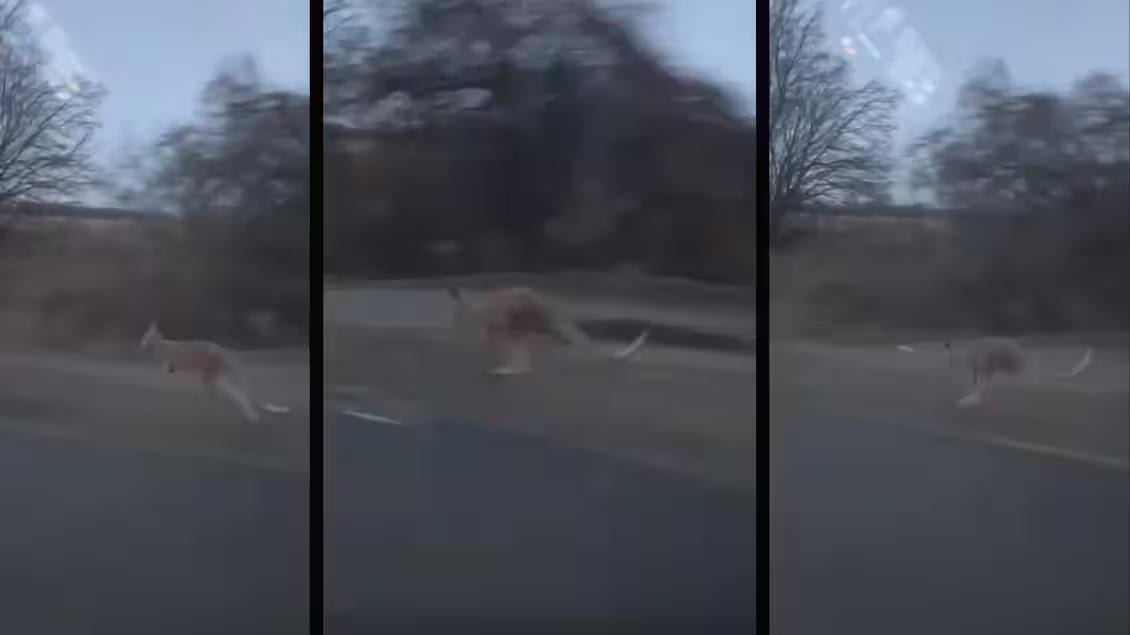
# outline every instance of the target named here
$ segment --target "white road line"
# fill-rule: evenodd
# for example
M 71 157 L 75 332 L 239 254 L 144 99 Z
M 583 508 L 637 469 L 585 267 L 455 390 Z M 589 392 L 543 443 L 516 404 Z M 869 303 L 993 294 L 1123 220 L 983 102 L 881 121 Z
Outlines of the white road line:
M 986 432 L 974 432 L 954 429 L 949 427 L 936 425 L 919 425 L 914 426 L 936 434 L 958 438 L 968 441 L 981 443 L 1007 449 L 1023 451 L 1028 453 L 1073 460 L 1095 466 L 1125 472 L 1130 472 L 1130 464 L 1127 460 L 1093 454 L 1016 440 Z
M 995 435 L 990 434 L 972 435 L 973 437 L 998 446 L 1039 454 L 1059 457 L 1078 461 L 1094 465 L 1122 471 L 1130 472 L 1130 463 L 1124 460 L 1100 456 L 1092 454 L 1013 440 Z
M 353 409 L 339 408 L 338 412 L 345 415 L 372 422 L 401 426 L 407 425 L 405 422 Z

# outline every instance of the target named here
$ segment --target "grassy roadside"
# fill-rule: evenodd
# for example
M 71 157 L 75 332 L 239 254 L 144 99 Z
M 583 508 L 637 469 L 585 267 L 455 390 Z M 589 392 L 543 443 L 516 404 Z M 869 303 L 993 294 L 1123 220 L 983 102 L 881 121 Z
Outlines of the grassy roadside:
M 291 412 L 262 426 L 247 426 L 230 403 L 206 393 L 199 385 L 182 377 L 170 377 L 160 372 L 150 360 L 112 360 L 81 355 L 52 353 L 0 353 L 0 370 L 7 378 L 0 390 L 0 402 L 4 403 L 0 426 L 11 430 L 81 442 L 117 445 L 146 450 L 204 456 L 291 471 L 309 470 L 309 367 L 304 364 L 249 364 L 248 373 L 262 400 L 278 401 L 291 407 Z
M 657 340 L 628 371 L 614 375 L 602 368 L 563 363 L 510 392 L 488 383 L 472 383 L 488 362 L 472 362 L 445 347 L 435 329 L 334 329 L 330 338 L 338 342 L 336 351 L 326 353 L 327 383 L 364 384 L 373 388 L 373 407 L 392 404 L 405 410 L 452 416 L 470 415 L 502 425 L 542 428 L 566 441 L 623 452 L 653 453 L 656 461 L 685 465 L 702 472 L 750 475 L 754 445 L 752 358 L 662 346 L 696 344 Z M 1031 342 L 1069 356 L 1082 345 L 1095 345 L 1099 362 L 1073 382 L 1013 382 L 996 387 L 981 408 L 959 410 L 954 405 L 965 389 L 960 373 L 937 365 L 910 363 L 895 350 L 895 345 L 961 334 L 919 330 L 840 329 L 820 338 L 796 337 L 774 341 L 771 405 L 774 425 L 787 425 L 794 417 L 817 416 L 852 417 L 887 423 L 942 428 L 973 435 L 990 434 L 1018 441 L 1123 460 L 1130 454 L 1130 402 L 1124 333 L 1081 333 L 1032 337 Z M 600 319 L 602 300 L 577 296 L 568 298 L 576 313 L 617 339 L 624 339 L 646 322 L 665 319 L 652 305 L 630 303 L 630 318 Z M 707 320 L 697 320 L 695 326 L 702 333 L 720 335 Z M 710 309 L 684 305 L 684 317 L 698 311 L 709 318 Z
M 1067 383 L 1007 381 L 995 386 L 978 408 L 958 409 L 954 402 L 967 391 L 962 374 L 945 368 L 899 366 L 871 351 L 834 351 L 829 347 L 775 345 L 774 350 L 771 408 L 775 425 L 787 426 L 790 419 L 803 416 L 854 417 L 900 425 L 919 425 L 949 430 L 969 436 L 992 435 L 1020 442 L 1049 447 L 1122 461 L 1130 461 L 1130 396 L 1124 384 L 1118 389 L 1118 378 Z M 1115 362 L 1112 371 L 1096 371 L 1119 373 Z
M 536 374 L 503 382 L 485 375 L 487 360 L 474 352 L 453 347 L 438 334 L 424 329 L 372 329 L 330 326 L 326 328 L 325 379 L 327 399 L 333 399 L 337 387 L 364 387 L 364 392 L 347 399 L 374 413 L 424 424 L 435 418 L 485 425 L 541 436 L 570 446 L 611 453 L 654 466 L 725 482 L 747 485 L 752 484 L 755 428 L 750 416 L 753 411 L 752 375 L 748 368 L 714 368 L 703 361 L 690 369 L 678 363 L 679 351 L 662 349 L 642 353 L 638 363 L 627 364 L 550 355 Z M 646 354 L 658 354 L 662 363 L 649 363 Z

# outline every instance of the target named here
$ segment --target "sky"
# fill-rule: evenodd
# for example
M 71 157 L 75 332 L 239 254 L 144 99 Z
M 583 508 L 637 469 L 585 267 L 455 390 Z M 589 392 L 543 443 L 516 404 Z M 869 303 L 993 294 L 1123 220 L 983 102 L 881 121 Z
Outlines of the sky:
M 913 29 L 920 45 L 912 50 L 889 46 L 882 64 L 868 64 L 869 56 L 860 42 L 853 43 L 858 52 L 856 80 L 880 79 L 897 84 L 899 79 L 921 80 L 927 77 L 937 85 L 930 97 L 919 90 L 905 93 L 896 121 L 895 143 L 898 170 L 892 194 L 897 202 L 930 202 L 924 193 L 914 193 L 908 186 L 909 165 L 904 153 L 914 140 L 943 122 L 953 111 L 960 86 L 977 65 L 994 58 L 1005 61 L 1014 84 L 1021 90 L 1068 91 L 1074 81 L 1093 71 L 1106 71 L 1120 76 L 1125 84 L 1130 80 L 1130 3 L 1125 0 L 1080 0 L 1071 4 L 1054 0 L 952 0 L 944 3 L 931 0 L 872 0 L 870 4 L 899 10 L 902 30 Z M 830 46 L 843 50 L 841 37 L 855 34 L 843 6 L 852 1 L 857 6 L 868 3 L 864 0 L 828 0 L 825 5 Z M 898 67 L 894 75 L 886 71 Z
M 824 5 L 829 49 L 839 52 L 842 36 L 856 34 L 848 17 L 863 5 L 871 4 L 875 13 L 884 8 L 900 9 L 902 28 L 912 27 L 921 46 L 899 49 L 891 44 L 881 54 L 882 64 L 868 64 L 868 55 L 859 42 L 853 43 L 857 51 L 856 80 L 877 78 L 896 83 L 885 71 L 893 66 L 900 81 L 928 78 L 936 81 L 933 93 L 921 103 L 915 103 L 909 92 L 897 115 L 896 150 L 901 154 L 911 141 L 942 121 L 954 106 L 957 90 L 970 69 L 988 58 L 1002 58 L 1008 65 L 1015 83 L 1022 87 L 1063 90 L 1083 74 L 1097 69 L 1112 72 L 1130 82 L 1130 3 L 1126 0 L 947 0 L 825 0 Z M 755 77 L 755 1 L 749 0 L 659 0 L 660 14 L 651 20 L 650 34 L 675 64 L 688 66 L 735 87 L 753 112 Z M 896 200 L 910 200 L 904 181 L 895 190 Z
M 109 160 L 125 145 L 143 142 L 168 126 L 193 116 L 201 88 L 225 58 L 249 51 L 256 56 L 266 79 L 287 87 L 309 90 L 309 3 L 296 0 L 200 0 L 158 3 L 151 0 L 39 0 L 30 6 L 43 44 L 52 54 L 58 77 L 78 72 L 106 86 L 110 93 L 103 108 L 104 126 L 98 137 L 99 158 Z M 901 148 L 952 109 L 957 86 L 971 67 L 989 57 L 1003 57 L 1018 84 L 1039 88 L 1067 88 L 1074 79 L 1091 70 L 1107 70 L 1130 78 L 1130 3 L 1125 0 L 949 0 L 870 0 L 872 4 L 901 9 L 902 25 L 913 27 L 921 44 L 916 53 L 933 65 L 937 87 L 932 97 L 920 105 L 908 100 L 900 110 L 895 142 Z M 731 88 L 752 114 L 754 108 L 755 0 L 656 0 L 657 11 L 646 24 L 648 34 L 673 64 L 702 73 Z M 868 0 L 826 0 L 828 45 L 838 50 L 841 36 L 854 34 L 842 9 L 846 1 L 864 5 Z M 882 68 L 860 62 L 857 75 L 860 80 L 883 76 Z M 888 50 L 884 62 L 906 63 L 909 56 Z
M 750 115 L 755 111 L 754 93 L 756 60 L 755 41 L 756 29 L 755 0 L 660 0 L 655 3 L 658 11 L 647 23 L 648 33 L 658 48 L 666 52 L 671 63 L 707 75 L 730 89 L 741 99 Z
M 970 69 L 983 60 L 998 56 L 1006 61 L 1016 82 L 1025 87 L 1063 89 L 1081 75 L 1092 70 L 1106 70 L 1130 79 L 1130 3 L 1125 0 L 1081 0 L 1069 3 L 1058 0 L 903 0 L 873 0 L 870 4 L 901 9 L 904 24 L 917 31 L 922 45 L 918 52 L 935 63 L 939 81 L 932 98 L 919 105 L 908 98 L 899 113 L 897 139 L 901 145 L 930 128 L 952 109 L 958 86 Z M 673 63 L 695 69 L 733 87 L 753 110 L 755 78 L 755 1 L 749 0 L 657 0 L 658 14 L 650 20 L 648 33 Z M 824 4 L 829 48 L 835 51 L 842 35 L 851 33 L 842 0 L 826 0 Z M 891 80 L 860 63 L 856 72 L 859 80 L 879 77 Z M 909 61 L 905 53 L 896 63 Z M 856 6 L 869 3 L 856 0 Z
M 249 52 L 257 58 L 262 76 L 268 81 L 287 88 L 309 91 L 310 4 L 304 0 L 189 0 L 179 1 L 131 0 L 39 0 L 29 4 L 29 15 L 51 59 L 50 73 L 62 79 L 76 72 L 105 86 L 110 91 L 102 107 L 103 127 L 96 136 L 97 157 L 110 162 L 125 144 L 143 143 L 169 126 L 194 117 L 200 92 L 225 58 Z
M 873 4 L 902 9 L 904 25 L 912 27 L 919 35 L 928 56 L 935 61 L 939 75 L 938 87 L 933 98 L 919 105 L 907 100 L 900 112 L 897 139 L 904 142 L 925 131 L 953 109 L 957 90 L 971 68 L 992 57 L 1005 60 L 1015 84 L 1026 88 L 1064 90 L 1076 79 L 1091 71 L 1102 70 L 1116 73 L 1126 81 L 1130 75 L 1130 3 L 1125 0 L 1079 0 L 1071 3 L 1058 0 L 911 0 L 875 0 Z M 844 0 L 829 0 L 825 3 L 830 43 L 833 47 L 842 35 L 850 32 L 840 9 Z M 869 79 L 877 75 L 860 68 L 859 79 Z

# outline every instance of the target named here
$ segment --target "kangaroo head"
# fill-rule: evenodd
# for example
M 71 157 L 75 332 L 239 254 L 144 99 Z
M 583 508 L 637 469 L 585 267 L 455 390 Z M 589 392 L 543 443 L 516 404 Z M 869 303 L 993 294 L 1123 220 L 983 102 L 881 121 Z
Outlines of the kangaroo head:
M 157 340 L 161 339 L 161 334 L 157 324 L 154 320 L 149 326 L 142 338 L 140 344 L 142 348 L 149 348 Z

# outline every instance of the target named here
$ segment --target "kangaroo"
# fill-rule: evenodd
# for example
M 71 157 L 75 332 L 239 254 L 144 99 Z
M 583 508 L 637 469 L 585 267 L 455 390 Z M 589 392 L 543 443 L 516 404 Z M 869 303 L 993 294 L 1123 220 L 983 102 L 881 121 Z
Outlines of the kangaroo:
M 546 298 L 528 288 L 514 287 L 490 291 L 477 303 L 466 302 L 458 288 L 449 288 L 448 292 L 455 305 L 451 328 L 458 333 L 472 333 L 485 337 L 488 346 L 500 364 L 489 372 L 494 375 L 516 375 L 531 372 L 535 348 L 549 340 L 580 346 L 601 357 L 623 360 L 630 358 L 642 347 L 649 333 L 646 329 L 629 345 L 615 352 L 609 352 L 600 348 L 571 320 L 562 315 Z
M 1033 375 L 1040 376 L 1038 359 L 1036 364 L 1029 364 L 1029 357 L 1021 347 L 1018 341 L 1006 338 L 986 338 L 974 342 L 967 351 L 965 362 L 970 374 L 970 383 L 973 391 L 958 401 L 959 406 L 964 407 L 979 404 L 984 392 L 987 388 L 994 375 L 1019 375 L 1026 372 L 1031 367 Z M 1079 362 L 1067 373 L 1057 373 L 1056 377 L 1073 377 L 1077 375 L 1089 365 L 1094 351 L 1089 347 Z M 945 347 L 949 364 L 953 364 L 952 347 L 951 341 L 945 341 Z
M 141 347 L 154 353 L 161 362 L 164 369 L 170 374 L 180 371 L 197 374 L 209 391 L 219 391 L 238 405 L 247 419 L 253 422 L 260 422 L 259 413 L 239 372 L 232 353 L 214 342 L 206 341 L 177 341 L 164 338 L 156 323 L 152 322 L 141 340 Z M 286 412 L 285 408 L 263 403 L 263 409 L 273 412 Z

